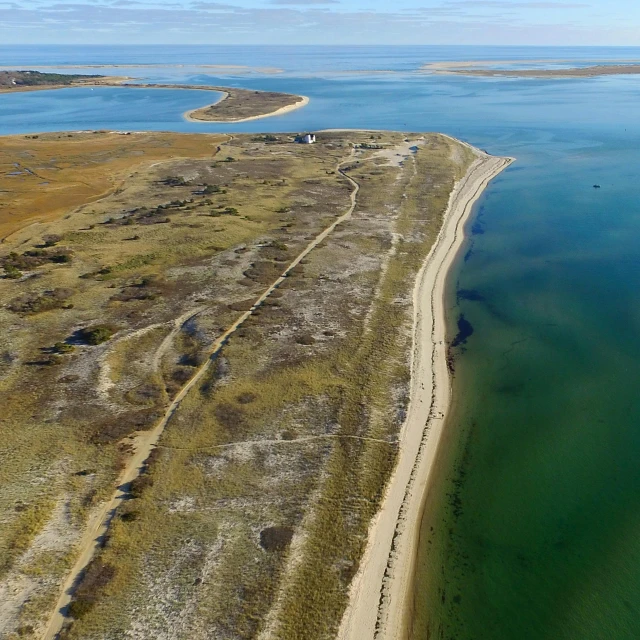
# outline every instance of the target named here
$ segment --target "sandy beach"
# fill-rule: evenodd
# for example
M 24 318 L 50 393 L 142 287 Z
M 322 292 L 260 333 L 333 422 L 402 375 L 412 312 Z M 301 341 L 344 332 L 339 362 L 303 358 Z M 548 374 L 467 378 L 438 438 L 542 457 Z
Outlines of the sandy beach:
M 491 180 L 514 161 L 510 158 L 493 157 L 473 148 L 477 157 L 464 178 L 457 183 L 450 197 L 446 218 L 437 240 L 418 274 L 413 294 L 414 314 L 414 334 L 411 366 L 412 376 L 409 408 L 401 433 L 397 466 L 389 483 L 381 508 L 370 526 L 368 543 L 357 574 L 352 582 L 348 606 L 342 620 L 338 636 L 339 640 L 371 640 L 377 638 L 398 640 L 406 636 L 405 616 L 412 598 L 413 578 L 422 509 L 439 443 L 444 430 L 451 392 L 447 356 L 444 292 L 447 273 L 464 240 L 464 225 L 475 203 Z
M 201 111 L 208 107 L 202 107 L 185 112 L 183 116 L 188 122 L 203 123 L 240 123 L 270 117 L 281 115 L 306 106 L 309 102 L 309 98 L 305 96 L 299 96 L 303 99 L 293 104 L 282 107 L 272 112 L 240 119 L 228 120 L 207 120 L 193 117 L 192 114 L 198 111 Z M 223 92 L 223 96 L 219 101 L 213 104 L 218 104 L 224 100 L 230 95 L 226 92 Z

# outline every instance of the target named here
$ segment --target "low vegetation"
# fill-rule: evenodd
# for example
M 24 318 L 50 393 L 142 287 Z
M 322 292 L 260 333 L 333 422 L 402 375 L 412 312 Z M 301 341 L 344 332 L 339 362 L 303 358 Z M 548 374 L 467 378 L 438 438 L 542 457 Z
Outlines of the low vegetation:
M 69 640 L 208 636 L 252 639 L 269 630 L 278 638 L 333 638 L 366 540 L 366 532 L 392 468 L 407 399 L 413 279 L 438 232 L 453 182 L 463 174 L 470 159 L 464 147 L 438 135 L 410 135 L 419 151 L 407 153 L 400 164 L 388 161 L 404 143 L 401 133 L 377 134 L 372 148 L 370 133 L 325 133 L 316 145 L 296 145 L 291 137 L 141 135 L 133 149 L 125 136 L 118 147 L 109 133 L 79 134 L 71 140 L 50 133 L 29 141 L 32 167 L 67 160 L 77 170 L 109 156 L 110 186 L 98 197 L 97 187 L 35 225 L 27 213 L 34 202 L 55 202 L 55 193 L 44 184 L 37 198 L 30 175 L 14 176 L 11 195 L 21 227 L 13 229 L 3 244 L 2 265 L 22 272 L 21 277 L 0 279 L 0 301 L 5 327 L 0 352 L 0 393 L 5 413 L 0 470 L 0 580 L 30 585 L 9 598 L 0 634 L 39 638 L 59 585 L 74 560 L 73 549 L 91 512 L 113 489 L 118 472 L 131 453 L 131 434 L 154 426 L 172 398 L 207 359 L 214 340 L 258 299 L 308 243 L 348 209 L 353 186 L 337 169 L 348 165 L 360 188 L 354 214 L 312 251 L 235 333 L 171 419 L 157 447 L 114 518 L 106 542 L 83 576 L 69 611 L 73 620 L 62 635 Z M 8 163 L 20 147 L 7 138 L 0 146 Z M 61 264 L 46 257 L 62 250 L 73 258 Z M 16 259 L 38 258 L 22 269 Z
M 43 86 L 66 86 L 80 82 L 99 79 L 104 77 L 99 75 L 73 74 L 69 74 L 47 73 L 29 70 L 17 71 L 0 71 L 0 88 L 24 87 Z

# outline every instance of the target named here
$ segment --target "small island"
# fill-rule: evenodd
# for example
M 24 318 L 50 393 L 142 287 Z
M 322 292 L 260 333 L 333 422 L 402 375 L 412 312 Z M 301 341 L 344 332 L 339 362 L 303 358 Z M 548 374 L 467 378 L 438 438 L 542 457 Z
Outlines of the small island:
M 35 71 L 0 71 L 0 93 L 9 93 L 25 91 L 85 87 L 109 86 L 125 88 L 141 88 L 176 89 L 213 91 L 222 93 L 222 98 L 214 103 L 186 112 L 183 117 L 192 122 L 236 123 L 283 114 L 306 105 L 310 101 L 307 97 L 284 93 L 202 85 L 183 85 L 148 83 L 130 83 L 131 78 L 99 75 L 46 73 Z
M 241 89 L 217 87 L 208 87 L 207 89 L 223 92 L 223 98 L 217 103 L 187 112 L 185 118 L 194 122 L 239 122 L 278 115 L 303 107 L 310 101 L 308 97 L 275 92 L 259 91 L 253 91 Z

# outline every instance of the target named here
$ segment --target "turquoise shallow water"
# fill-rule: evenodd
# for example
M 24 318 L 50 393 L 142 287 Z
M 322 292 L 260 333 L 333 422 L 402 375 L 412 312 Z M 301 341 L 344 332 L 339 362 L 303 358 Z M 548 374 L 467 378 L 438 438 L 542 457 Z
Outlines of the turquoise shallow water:
M 209 101 L 205 93 L 164 90 L 81 89 L 0 96 L 0 133 L 96 128 L 196 131 L 293 131 L 340 127 L 444 131 L 494 153 L 517 156 L 518 161 L 491 185 L 469 224 L 469 239 L 451 274 L 448 308 L 451 339 L 461 313 L 474 330 L 457 354 L 454 405 L 447 444 L 440 458 L 441 480 L 425 514 L 421 562 L 429 571 L 420 575 L 416 595 L 416 638 L 458 640 L 628 640 L 640 638 L 640 214 L 640 77 L 617 77 L 586 80 L 517 80 L 419 76 L 413 72 L 424 62 L 447 59 L 574 58 L 579 61 L 640 56 L 640 50 L 440 48 L 271 49 L 261 48 L 220 52 L 212 48 L 170 48 L 163 52 L 129 48 L 13 50 L 0 47 L 3 64 L 34 67 L 38 64 L 127 63 L 151 80 L 241 86 L 297 92 L 311 97 L 311 105 L 287 116 L 231 126 L 184 123 L 179 114 Z M 142 68 L 147 62 L 179 63 L 200 64 L 247 63 L 285 68 L 280 75 L 214 76 L 197 69 Z M 396 73 L 381 75 L 343 71 L 391 68 Z

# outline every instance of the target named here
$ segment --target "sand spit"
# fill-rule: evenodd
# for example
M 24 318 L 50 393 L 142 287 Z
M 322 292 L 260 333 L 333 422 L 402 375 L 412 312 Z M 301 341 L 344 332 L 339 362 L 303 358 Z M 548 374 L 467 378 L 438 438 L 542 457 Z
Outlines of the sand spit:
M 23 85 L 15 87 L 0 87 L 0 93 L 14 93 L 75 88 L 96 88 L 109 87 L 141 89 L 173 89 L 207 91 L 222 94 L 220 98 L 213 103 L 187 111 L 182 115 L 185 120 L 195 123 L 227 124 L 240 123 L 275 116 L 283 115 L 289 112 L 303 107 L 309 104 L 310 99 L 305 96 L 275 93 L 217 86 L 155 83 L 132 83 L 133 78 L 125 77 L 106 76 L 102 78 L 93 78 L 86 81 L 81 80 L 65 85 L 56 84 L 44 85 Z M 275 96 L 286 99 L 292 102 L 274 109 L 274 105 L 264 104 L 252 105 L 254 115 L 241 115 L 247 109 L 246 102 L 247 96 L 259 101 Z M 228 103 L 224 102 L 232 97 L 230 109 L 241 112 L 238 118 L 232 113 L 218 114 L 218 117 L 209 117 L 207 111 L 213 107 L 223 106 L 228 113 Z M 241 98 L 245 99 L 245 104 L 236 105 L 236 101 Z
M 397 466 L 389 483 L 381 508 L 370 526 L 368 543 L 357 574 L 351 585 L 349 603 L 338 634 L 339 640 L 399 640 L 405 636 L 405 616 L 412 597 L 414 567 L 424 495 L 427 490 L 450 399 L 450 383 L 447 358 L 444 294 L 447 273 L 464 240 L 464 225 L 475 203 L 491 180 L 513 162 L 512 158 L 493 157 L 471 147 L 477 157 L 464 178 L 457 183 L 450 197 L 446 218 L 437 240 L 418 274 L 414 290 L 414 342 L 411 365 L 412 377 L 408 413 L 401 432 Z
M 302 99 L 295 103 L 281 107 L 271 112 L 239 119 L 227 120 L 207 120 L 200 118 L 196 118 L 191 115 L 209 107 L 202 107 L 188 111 L 182 115 L 188 121 L 198 123 L 220 123 L 224 124 L 235 123 L 240 123 L 269 117 L 278 116 L 303 107 L 309 103 L 309 98 L 305 96 L 297 96 Z M 223 92 L 223 96 L 219 101 L 213 104 L 217 105 L 229 96 L 228 92 Z

